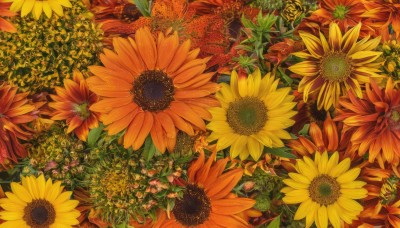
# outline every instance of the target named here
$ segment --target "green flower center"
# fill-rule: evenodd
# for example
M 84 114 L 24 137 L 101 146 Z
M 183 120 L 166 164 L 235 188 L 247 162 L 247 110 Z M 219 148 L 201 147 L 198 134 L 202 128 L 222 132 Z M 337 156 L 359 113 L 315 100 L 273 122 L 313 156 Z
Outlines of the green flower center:
M 400 115 L 399 108 L 397 107 L 390 111 L 388 115 L 389 117 L 388 121 L 391 128 L 391 129 L 395 130 L 400 129 Z
M 393 202 L 396 198 L 398 190 L 398 187 L 400 187 L 399 182 L 400 179 L 399 178 L 395 176 L 392 176 L 387 179 L 383 181 L 382 188 L 381 186 L 380 193 L 381 203 L 385 205 L 387 205 Z
M 309 191 L 310 197 L 313 201 L 323 205 L 328 205 L 332 204 L 337 201 L 340 195 L 340 186 L 338 182 L 332 177 L 329 176 L 325 174 L 322 174 L 313 179 L 309 187 Z
M 400 119 L 400 115 L 398 111 L 394 110 L 395 111 L 392 111 L 391 115 L 391 119 L 396 122 L 398 122 Z
M 339 5 L 335 7 L 333 14 L 334 18 L 339 19 L 344 19 L 349 10 L 346 6 L 340 5 Z
M 227 112 L 227 121 L 230 127 L 237 133 L 241 135 L 250 135 L 258 132 L 264 127 L 267 120 L 267 110 L 263 102 L 259 99 L 255 97 L 245 97 L 230 103 Z
M 334 52 L 333 53 L 329 53 L 325 55 L 322 59 L 320 64 L 321 68 L 320 71 L 323 78 L 330 81 L 343 81 L 349 77 L 351 73 L 351 69 L 352 69 L 350 61 L 346 56 L 344 53 L 340 53 Z
M 28 226 L 36 228 L 44 227 L 48 227 L 52 224 L 53 224 L 55 220 L 56 214 L 55 210 L 52 204 L 46 200 L 41 199 L 37 199 L 27 204 L 27 205 L 24 209 L 24 213 L 23 218 L 26 222 Z
M 143 110 L 147 110 L 153 112 L 161 111 L 169 107 L 170 103 L 175 99 L 173 98 L 174 92 L 174 87 L 172 79 L 166 75 L 163 71 L 154 70 L 144 71 L 134 82 L 132 92 L 134 96 L 135 103 L 139 105 Z
M 76 105 L 74 108 L 76 113 L 78 113 L 78 114 L 81 118 L 82 119 L 87 119 L 90 115 L 89 106 L 88 108 L 88 103 L 82 103 L 84 104 Z

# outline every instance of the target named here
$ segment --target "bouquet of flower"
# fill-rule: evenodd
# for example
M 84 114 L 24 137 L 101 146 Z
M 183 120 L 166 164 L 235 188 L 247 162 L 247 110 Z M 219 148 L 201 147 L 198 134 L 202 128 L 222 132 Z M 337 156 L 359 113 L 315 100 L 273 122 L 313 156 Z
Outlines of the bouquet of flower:
M 267 228 L 290 227 L 366 227 L 400 227 L 400 2 L 395 0 L 83 0 L 0 0 L 0 227 L 62 228 L 67 227 L 101 228 L 150 227 L 159 228 L 200 227 L 215 228 L 263 227 Z

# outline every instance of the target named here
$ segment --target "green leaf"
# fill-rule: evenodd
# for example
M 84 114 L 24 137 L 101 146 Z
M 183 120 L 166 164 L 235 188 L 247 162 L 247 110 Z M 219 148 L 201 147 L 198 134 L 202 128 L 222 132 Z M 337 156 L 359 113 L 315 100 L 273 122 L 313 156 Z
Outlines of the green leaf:
M 281 76 L 282 79 L 285 80 L 285 81 L 287 85 L 291 85 L 293 83 L 293 79 L 286 74 L 284 72 L 281 67 L 278 67 L 278 71 Z
M 271 222 L 267 227 L 268 228 L 279 228 L 280 226 L 280 215 L 278 216 L 272 221 Z
M 89 147 L 93 148 L 94 147 L 102 132 L 104 128 L 103 124 L 102 126 L 101 124 L 100 126 L 94 129 L 90 130 L 90 131 L 88 135 L 88 143 Z
M 309 128 L 310 128 L 310 124 L 305 124 L 302 129 L 298 132 L 300 134 L 298 135 L 308 136 Z
M 291 151 L 292 150 L 286 147 L 282 147 L 280 148 L 266 148 L 265 151 L 274 155 L 285 158 L 296 159 L 297 157 L 289 151 Z
M 152 16 L 151 15 L 151 9 L 150 5 L 149 0 L 134 0 L 134 2 L 139 11 L 141 12 L 143 16 L 148 17 Z
M 146 139 L 145 142 L 144 146 L 143 157 L 144 157 L 146 161 L 150 161 L 157 151 L 153 142 L 152 141 L 150 134 Z

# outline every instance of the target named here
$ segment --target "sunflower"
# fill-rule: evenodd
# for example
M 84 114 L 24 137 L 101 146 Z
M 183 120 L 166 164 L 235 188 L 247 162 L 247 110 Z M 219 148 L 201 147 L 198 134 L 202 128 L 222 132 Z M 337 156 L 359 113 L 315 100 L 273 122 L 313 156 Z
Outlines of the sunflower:
M 400 90 L 394 88 L 394 83 L 390 77 L 385 88 L 380 89 L 378 85 L 375 81 L 371 80 L 371 83 L 366 85 L 366 91 L 361 98 L 357 98 L 351 90 L 347 96 L 341 97 L 339 102 L 341 106 L 337 111 L 337 116 L 335 120 L 344 122 L 344 131 L 351 135 L 350 141 L 352 145 L 356 147 L 359 156 L 362 156 L 368 152 L 368 159 L 371 163 L 376 159 L 390 163 L 395 165 L 399 164 L 400 133 Z
M 380 63 L 374 62 L 382 53 L 377 51 L 371 51 L 379 45 L 380 37 L 370 40 L 366 37 L 357 43 L 360 31 L 361 23 L 351 29 L 343 35 L 336 23 L 331 23 L 329 29 L 329 37 L 328 42 L 325 37 L 321 32 L 319 38 L 306 32 L 299 32 L 300 36 L 305 44 L 307 51 L 293 53 L 295 56 L 307 59 L 289 67 L 289 70 L 303 77 L 299 84 L 299 92 L 303 92 L 303 100 L 307 102 L 309 95 L 316 93 L 318 109 L 322 109 L 329 110 L 332 106 L 336 106 L 339 96 L 346 93 L 349 90 L 354 90 L 358 97 L 362 96 L 360 84 L 368 83 L 370 77 L 377 78 L 383 77 L 377 74 Z
M 12 192 L 6 192 L 7 198 L 0 199 L 0 206 L 5 210 L 0 212 L 0 218 L 6 221 L 5 223 L 1 224 L 1 227 L 50 227 L 54 228 L 69 227 L 79 224 L 78 218 L 81 214 L 74 208 L 80 203 L 76 200 L 70 200 L 71 191 L 62 192 L 61 182 L 52 183 L 52 179 L 45 180 L 44 176 L 42 175 L 37 178 L 33 176 L 22 177 L 22 185 L 14 182 L 11 183 Z
M 97 95 L 90 91 L 86 82 L 81 72 L 75 70 L 73 74 L 73 80 L 67 79 L 64 80 L 64 88 L 60 87 L 55 88 L 57 95 L 49 95 L 55 101 L 48 104 L 49 106 L 55 110 L 52 117 L 52 120 L 66 120 L 68 126 L 67 133 L 74 132 L 81 141 L 86 141 L 89 130 L 98 127 L 99 114 L 89 110 L 92 104 L 98 101 Z
M 297 103 L 293 102 L 294 96 L 288 93 L 292 90 L 288 87 L 282 88 L 277 88 L 279 80 L 274 80 L 274 76 L 269 73 L 262 78 L 258 68 L 254 73 L 249 75 L 248 78 L 239 78 L 235 71 L 232 72 L 230 86 L 226 84 L 222 83 L 221 91 L 217 93 L 217 98 L 220 102 L 222 106 L 209 109 L 212 114 L 213 118 L 211 122 L 206 127 L 213 131 L 207 140 L 212 141 L 217 140 L 217 150 L 221 150 L 230 146 L 230 154 L 232 158 L 239 156 L 241 160 L 246 159 L 250 154 L 253 159 L 257 161 L 261 155 L 264 146 L 271 147 L 283 147 L 284 145 L 281 139 L 289 139 L 292 137 L 284 129 L 293 125 L 294 121 L 290 119 L 297 113 L 292 110 Z
M 343 221 L 349 225 L 359 215 L 363 208 L 355 199 L 362 199 L 366 197 L 368 192 L 362 187 L 367 183 L 355 180 L 360 175 L 360 168 L 354 168 L 349 170 L 350 164 L 350 158 L 346 158 L 339 163 L 339 153 L 335 151 L 329 159 L 327 151 L 322 153 L 316 152 L 314 161 L 306 156 L 296 161 L 296 172 L 289 173 L 290 178 L 282 181 L 289 187 L 285 187 L 281 190 L 285 195 L 282 200 L 287 204 L 301 204 L 294 215 L 294 220 L 298 220 L 306 218 L 306 227 L 310 227 L 315 221 L 316 227 L 328 228 L 328 221 L 336 228 L 342 227 Z
M 225 168 L 228 162 L 228 158 L 221 159 L 214 163 L 216 155 L 216 150 L 214 150 L 211 156 L 205 162 L 205 156 L 202 150 L 199 157 L 190 167 L 188 171 L 189 182 L 187 184 L 182 198 L 176 200 L 175 205 L 170 214 L 170 219 L 168 219 L 166 213 L 160 213 L 154 228 L 167 227 L 248 227 L 247 221 L 243 220 L 239 214 L 253 207 L 255 203 L 254 199 L 244 198 L 239 198 L 231 193 L 232 189 L 236 186 L 243 174 L 243 170 L 240 168 L 233 169 L 224 173 Z
M 24 148 L 17 139 L 28 140 L 31 136 L 32 131 L 26 130 L 29 128 L 25 125 L 38 117 L 35 114 L 37 108 L 33 102 L 31 102 L 27 99 L 28 93 L 17 93 L 18 87 L 14 87 L 6 83 L 0 83 L 0 164 L 3 165 L 11 160 L 16 162 L 18 158 L 26 157 L 26 152 Z
M 102 97 L 100 101 L 91 106 L 90 110 L 104 114 L 101 120 L 107 126 L 108 134 L 113 135 L 124 130 L 124 148 L 132 147 L 135 151 L 141 147 L 149 133 L 157 149 L 163 153 L 167 147 L 172 152 L 176 141 L 176 131 L 180 130 L 192 136 L 195 129 L 205 131 L 205 125 L 204 120 L 211 120 L 211 114 L 207 111 L 208 107 L 217 106 L 218 102 L 213 95 L 219 88 L 218 84 L 210 82 L 214 73 L 203 73 L 209 58 L 197 59 L 199 49 L 190 50 L 190 40 L 186 41 L 180 45 L 177 31 L 172 35 L 159 34 L 156 41 L 147 26 L 137 31 L 134 39 L 115 38 L 113 43 L 116 52 L 106 49 L 100 58 L 105 66 L 92 66 L 88 68 L 95 75 L 87 79 L 89 87 L 93 92 Z
M 30 13 L 32 12 L 33 17 L 37 20 L 39 19 L 43 11 L 49 19 L 52 15 L 53 10 L 58 16 L 63 16 L 63 8 L 61 7 L 66 7 L 71 8 L 72 6 L 71 2 L 68 0 L 5 0 L 7 1 L 11 1 L 12 3 L 10 10 L 14 12 L 17 12 L 21 10 L 21 17 L 25 17 L 26 16 Z

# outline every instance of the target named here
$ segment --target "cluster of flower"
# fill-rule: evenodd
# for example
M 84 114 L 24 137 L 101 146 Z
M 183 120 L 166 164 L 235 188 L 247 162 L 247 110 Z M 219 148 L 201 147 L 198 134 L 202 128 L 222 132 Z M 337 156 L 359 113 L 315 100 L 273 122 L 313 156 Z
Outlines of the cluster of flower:
M 173 227 L 372 227 L 377 226 L 400 227 L 400 89 L 398 85 L 400 68 L 400 1 L 393 0 L 125 0 L 0 0 L 0 227 Z

